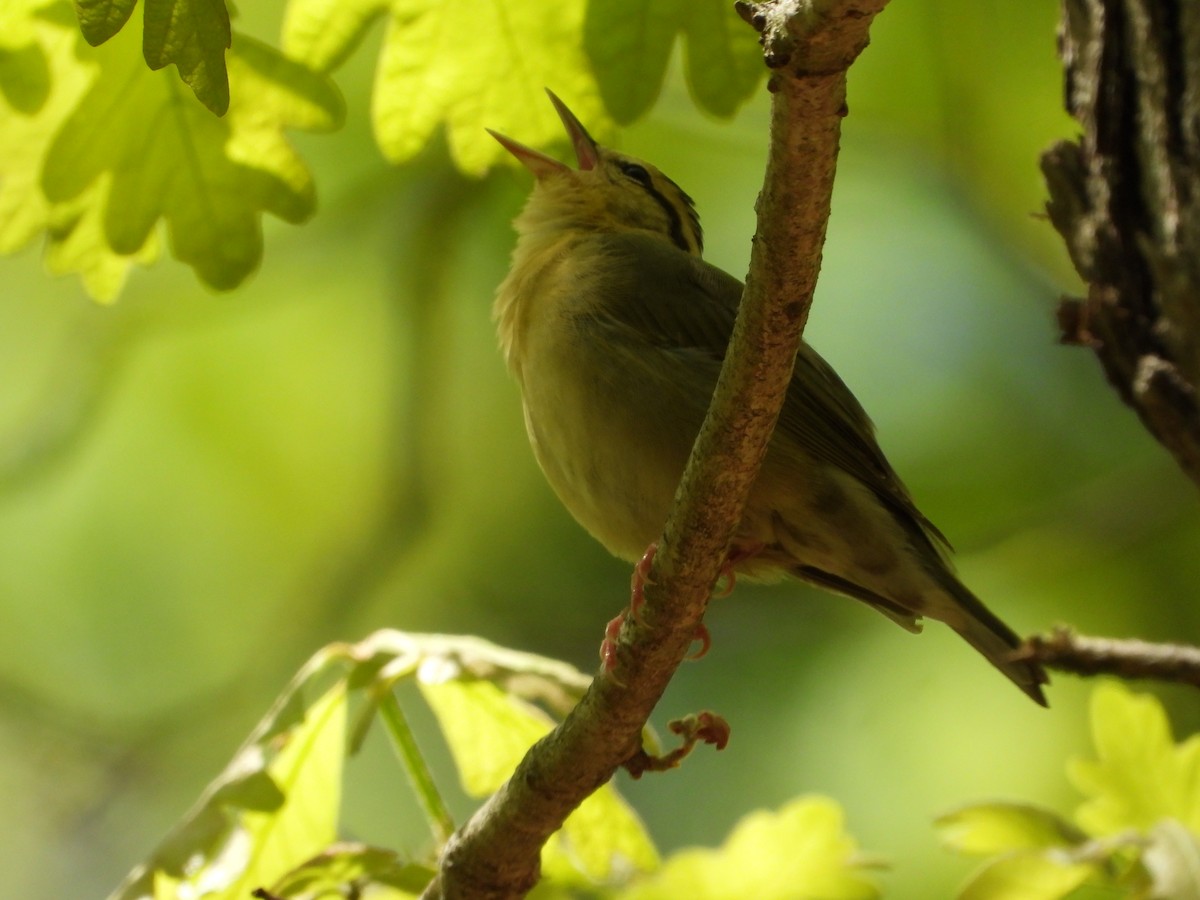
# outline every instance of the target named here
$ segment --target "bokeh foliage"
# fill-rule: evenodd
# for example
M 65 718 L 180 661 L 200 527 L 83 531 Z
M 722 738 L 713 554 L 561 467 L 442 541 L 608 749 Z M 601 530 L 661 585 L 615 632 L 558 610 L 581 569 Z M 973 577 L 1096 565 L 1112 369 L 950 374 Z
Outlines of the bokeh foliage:
M 47 154 L 124 42 L 136 62 L 139 17 L 102 47 L 87 48 L 65 4 L 23 0 L 0 8 L 0 214 L 0 318 L 0 691 L 0 793 L 19 828 L 8 845 L 8 891 L 17 896 L 101 896 L 177 822 L 312 648 L 383 626 L 475 634 L 591 667 L 603 622 L 621 606 L 627 576 L 559 510 L 529 458 L 516 398 L 495 352 L 488 307 L 512 243 L 509 221 L 529 185 L 506 171 L 472 179 L 498 158 L 484 124 L 535 145 L 560 138 L 542 87 L 553 86 L 599 135 L 659 164 L 697 198 L 714 262 L 744 272 L 765 149 L 766 98 L 747 75 L 731 75 L 722 107 L 686 79 L 702 46 L 726 47 L 717 12 L 710 32 L 666 27 L 655 17 L 675 4 L 639 4 L 646 26 L 613 36 L 646 47 L 624 70 L 596 52 L 606 4 L 566 4 L 558 56 L 516 42 L 485 66 L 452 36 L 421 65 L 445 67 L 426 84 L 397 44 L 404 25 L 445 26 L 438 4 L 243 4 L 229 55 L 230 113 L 209 119 L 173 70 L 128 72 L 150 99 L 115 118 L 142 128 L 176 110 L 162 147 L 202 146 L 217 174 L 113 204 L 116 174 L 160 186 L 161 167 L 133 173 L 114 128 L 48 192 Z M 955 542 L 964 579 L 1021 632 L 1066 620 L 1087 631 L 1198 641 L 1195 497 L 1107 390 L 1089 357 L 1052 345 L 1054 296 L 1074 287 L 1061 247 L 1042 220 L 1036 153 L 1072 127 L 1061 113 L 1050 4 L 922 0 L 888 8 L 854 72 L 825 268 L 808 333 L 874 415 L 884 447 L 925 510 Z M 941 628 L 912 639 L 852 603 L 787 586 L 739 592 L 710 611 L 715 651 L 678 677 L 661 719 L 711 706 L 733 722 L 733 744 L 722 754 L 694 753 L 681 772 L 644 780 L 626 792 L 665 853 L 685 844 L 717 846 L 746 812 L 815 792 L 837 798 L 857 841 L 893 864 L 880 879 L 890 897 L 948 896 L 968 867 L 936 847 L 932 817 L 971 799 L 1011 795 L 1059 810 L 1074 801 L 1061 776 L 1061 759 L 1084 748 L 1085 690 L 1068 678 L 1055 679 L 1051 713 L 1036 710 Z M 369 739 L 345 783 L 344 827 L 374 844 L 418 852 L 429 838 L 379 735 Z M 212 195 L 243 236 L 225 247 L 218 229 L 184 229 L 219 259 L 207 282 L 243 284 L 232 297 L 213 297 L 176 265 L 129 271 L 156 254 L 156 215 L 186 223 L 193 199 Z M 44 232 L 49 269 L 83 273 L 90 293 L 122 300 L 97 308 L 72 280 L 47 280 L 33 244 Z M 237 54 L 261 46 L 254 91 L 238 92 Z M 1167 692 L 1181 734 L 1200 727 L 1194 700 Z M 261 211 L 299 221 L 313 211 L 318 184 L 322 207 L 303 229 L 285 227 Z M 269 252 L 247 258 L 245 236 L 262 228 Z M 512 93 L 496 89 L 506 65 L 527 75 Z M 732 121 L 716 121 L 693 104 L 726 113 L 751 96 Z M 439 784 L 455 784 L 448 756 L 433 768 Z M 432 718 L 413 727 L 436 747 Z M 459 819 L 472 801 L 449 798 Z
M 372 896 L 417 897 L 433 873 L 436 851 L 454 829 L 425 757 L 393 692 L 401 681 L 414 682 L 437 718 L 466 793 L 482 798 L 498 790 L 531 745 L 579 698 L 590 679 L 562 663 L 501 649 L 476 639 L 418 635 L 389 630 L 376 632 L 357 644 L 332 644 L 318 652 L 302 668 L 199 802 L 110 898 L 114 900 L 200 896 L 232 900 L 269 888 L 270 897 Z M 789 900 L 799 894 L 839 900 L 872 900 L 879 892 L 867 877 L 837 805 L 823 798 L 801 798 L 775 814 L 758 812 L 741 821 L 722 849 L 684 851 L 662 865 L 646 829 L 609 783 L 587 798 L 543 848 L 537 897 L 606 896 L 614 900 L 734 897 L 747 890 L 763 900 Z M 377 715 L 383 720 L 436 839 L 427 854 L 409 859 L 389 849 L 336 842 L 341 784 L 347 753 L 356 754 Z
M 285 130 L 328 131 L 343 124 L 343 102 L 327 76 L 353 55 L 378 19 L 387 19 L 370 105 L 375 138 L 386 159 L 399 164 L 412 160 L 443 127 L 453 160 L 464 173 L 479 176 L 496 164 L 501 152 L 484 127 L 519 123 L 532 143 L 543 144 L 560 137 L 556 118 L 543 103 L 543 87 L 553 83 L 602 139 L 613 133 L 609 113 L 626 123 L 642 115 L 660 91 L 677 30 L 686 36 L 687 71 L 697 102 L 714 113 L 731 115 L 764 76 L 754 34 L 719 0 L 697 4 L 642 2 L 587 5 L 581 0 L 559 3 L 552 17 L 536 2 L 477 8 L 468 27 L 436 0 L 391 4 L 378 0 L 291 0 L 284 12 L 279 50 L 234 30 L 224 0 L 144 0 L 142 17 L 133 17 L 134 0 L 76 0 L 77 23 L 64 0 L 16 0 L 0 20 L 0 122 L 13 132 L 0 146 L 1 208 L 19 221 L 0 228 L 0 253 L 14 251 L 44 232 L 52 271 L 79 272 L 92 295 L 107 301 L 119 294 L 128 265 L 153 259 L 152 233 L 161 219 L 167 226 L 170 251 L 209 286 L 224 291 L 239 286 L 262 260 L 261 213 L 268 212 L 293 223 L 311 216 L 316 198 L 310 170 L 284 137 Z
M 1070 820 L 1044 807 L 1009 802 L 967 806 L 938 818 L 946 846 L 966 854 L 989 857 L 961 890 L 963 900 L 1011 897 L 1058 900 L 1086 888 L 1116 896 L 1178 898 L 1194 896 L 1200 887 L 1200 734 L 1175 743 L 1164 709 L 1153 696 L 1136 695 L 1116 682 L 1104 682 L 1092 693 L 1091 728 L 1096 759 L 1074 758 L 1066 771 L 1084 799 Z

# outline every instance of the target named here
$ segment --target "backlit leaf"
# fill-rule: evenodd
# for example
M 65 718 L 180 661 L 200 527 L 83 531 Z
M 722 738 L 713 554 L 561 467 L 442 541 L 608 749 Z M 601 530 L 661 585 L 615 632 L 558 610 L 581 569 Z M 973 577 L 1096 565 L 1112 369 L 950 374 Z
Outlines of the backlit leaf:
M 298 719 L 274 709 L 191 811 L 145 862 L 135 868 L 109 900 L 132 900 L 148 895 L 165 900 L 181 895 L 244 898 L 257 886 L 270 884 L 335 841 L 345 744 L 346 692 L 344 681 L 338 681 L 314 702 L 304 707 Z M 315 658 L 310 667 L 318 668 L 324 663 Z
M 1200 735 L 1176 745 L 1165 712 L 1158 700 L 1151 695 L 1135 694 L 1118 682 L 1106 682 L 1093 691 L 1091 708 L 1092 728 L 1097 759 L 1093 760 L 1073 759 L 1067 771 L 1077 788 L 1090 798 L 1077 810 L 1077 822 L 1092 835 L 1115 834 L 1130 828 L 1146 831 L 1162 819 L 1175 819 L 1196 834 L 1200 834 Z
M 147 65 L 156 70 L 173 63 L 177 66 L 180 77 L 191 87 L 197 98 L 217 116 L 224 115 L 230 106 L 230 75 L 227 71 L 225 53 L 230 48 L 232 37 L 229 13 L 223 0 L 144 0 L 144 21 L 143 54 Z
M 677 34 L 683 34 L 686 79 L 693 96 L 699 106 L 719 116 L 731 116 L 749 97 L 766 73 L 757 33 L 738 16 L 732 3 L 721 0 L 635 0 L 623 3 L 591 3 L 588 7 L 585 30 L 585 46 L 606 103 L 617 121 L 628 124 L 646 112 L 658 96 Z
M 741 819 L 720 849 L 687 849 L 670 856 L 659 872 L 638 881 L 634 886 L 618 895 L 623 900 L 675 900 L 684 896 L 692 900 L 724 900 L 728 898 L 752 897 L 756 900 L 794 900 L 798 898 L 820 898 L 824 900 L 865 900 L 879 896 L 879 891 L 856 860 L 857 846 L 844 829 L 844 817 L 839 805 L 824 797 L 795 799 L 777 812 L 755 812 Z
M 272 885 L 270 893 L 282 897 L 304 896 L 332 898 L 345 895 L 351 886 L 360 893 L 369 889 L 371 898 L 379 897 L 381 889 L 389 889 L 394 896 L 415 898 L 421 893 L 434 874 L 430 868 L 402 860 L 396 852 L 361 844 L 339 843 L 331 846 L 291 871 Z
M 616 120 L 623 124 L 631 123 L 648 111 L 658 97 L 676 38 L 681 28 L 683 17 L 692 5 L 681 0 L 638 0 L 625 3 L 590 3 L 587 8 L 584 33 L 585 47 L 595 72 L 605 104 Z
M 943 841 L 949 848 L 961 853 L 976 855 L 986 855 L 1022 849 L 1037 849 L 1083 843 L 1088 838 L 1070 823 L 1052 811 L 1026 804 L 1008 803 L 990 803 L 969 806 L 940 816 L 936 822 Z
M 453 754 L 465 789 L 475 797 L 493 793 L 506 781 L 531 745 L 551 730 L 553 722 L 537 708 L 502 691 L 489 682 L 452 679 L 436 682 L 422 681 L 419 686 L 438 719 Z M 568 882 L 578 872 L 594 883 L 611 878 L 614 871 L 649 870 L 657 864 L 657 854 L 640 821 L 610 785 L 605 785 L 585 800 L 543 849 L 543 865 L 548 875 Z
M 338 683 L 310 707 L 304 722 L 286 735 L 286 744 L 266 770 L 285 798 L 275 810 L 248 809 L 216 863 L 215 868 L 205 868 L 187 880 L 192 885 L 220 885 L 220 895 L 231 900 L 248 897 L 253 889 L 271 883 L 336 840 L 345 744 L 346 695 L 344 683 Z
M 1094 865 L 1055 859 L 1043 853 L 1018 853 L 999 857 L 977 871 L 956 896 L 956 900 L 1059 900 L 1066 897 L 1088 879 L 1099 868 Z
M 89 44 L 97 46 L 112 37 L 126 24 L 138 0 L 74 0 L 75 9 L 78 19 L 81 32 Z
M 415 156 L 442 126 L 446 129 L 450 151 L 460 170 L 477 175 L 508 156 L 484 130 L 491 127 L 533 146 L 566 145 L 564 131 L 543 90 L 548 86 L 562 98 L 599 140 L 608 136 L 612 130 L 582 48 L 585 0 L 560 0 L 550 12 L 544 4 L 527 0 L 471 6 L 468 28 L 457 11 L 436 0 L 408 0 L 392 4 L 376 75 L 372 112 L 376 139 L 387 157 L 398 164 Z M 327 68 L 340 63 L 359 41 L 370 22 L 384 8 L 380 0 L 294 0 L 289 6 L 284 33 L 286 53 L 316 68 Z
M 109 178 L 109 189 L 92 194 L 107 245 L 119 255 L 137 254 L 160 219 L 165 220 L 174 255 L 193 266 L 204 281 L 220 290 L 235 287 L 257 266 L 262 253 L 261 212 L 269 211 L 292 223 L 304 220 L 315 208 L 315 192 L 309 173 L 283 136 L 283 128 L 328 129 L 339 125 L 343 111 L 338 92 L 324 79 L 249 38 L 240 39 L 228 63 L 237 90 L 227 117 L 219 120 L 182 93 L 175 78 L 147 71 L 131 48 L 137 29 L 127 28 L 103 46 L 89 52 L 100 69 L 90 87 L 50 141 L 40 187 L 53 205 L 78 203 L 96 183 Z
M 105 301 L 116 297 L 133 262 L 149 263 L 156 253 L 156 244 L 150 237 L 127 253 L 115 252 L 104 237 L 102 211 L 108 200 L 109 179 L 102 176 L 67 202 L 51 203 L 40 186 L 45 156 L 63 125 L 73 114 L 95 78 L 96 66 L 87 52 L 79 53 L 82 43 L 69 7 L 44 0 L 27 0 L 0 7 L 0 47 L 17 46 L 0 66 L 0 144 L 0 254 L 13 253 L 43 232 L 47 235 L 46 264 L 54 273 L 79 272 L 92 296 Z M 43 75 L 38 71 L 45 65 L 45 97 L 37 97 Z
M 701 107 L 720 116 L 731 116 L 747 100 L 766 73 L 757 33 L 739 17 L 732 4 L 721 0 L 698 0 L 689 4 L 685 25 L 687 40 L 685 47 L 686 77 L 693 96 Z

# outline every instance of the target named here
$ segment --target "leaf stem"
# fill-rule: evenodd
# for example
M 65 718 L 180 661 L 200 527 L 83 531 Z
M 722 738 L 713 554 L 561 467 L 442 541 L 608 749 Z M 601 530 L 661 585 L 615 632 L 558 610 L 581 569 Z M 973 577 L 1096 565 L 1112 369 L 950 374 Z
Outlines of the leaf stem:
M 389 737 L 429 822 L 437 846 L 443 846 L 455 830 L 455 824 L 439 792 L 406 718 L 393 691 L 389 689 L 380 698 L 379 711 Z

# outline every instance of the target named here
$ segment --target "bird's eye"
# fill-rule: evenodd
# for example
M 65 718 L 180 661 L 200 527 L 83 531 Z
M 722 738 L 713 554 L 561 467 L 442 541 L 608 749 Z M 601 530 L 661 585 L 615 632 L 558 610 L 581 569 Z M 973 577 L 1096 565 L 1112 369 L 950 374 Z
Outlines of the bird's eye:
M 645 186 L 651 186 L 651 177 L 647 169 L 641 165 L 633 162 L 621 161 L 618 165 L 622 173 L 639 183 Z

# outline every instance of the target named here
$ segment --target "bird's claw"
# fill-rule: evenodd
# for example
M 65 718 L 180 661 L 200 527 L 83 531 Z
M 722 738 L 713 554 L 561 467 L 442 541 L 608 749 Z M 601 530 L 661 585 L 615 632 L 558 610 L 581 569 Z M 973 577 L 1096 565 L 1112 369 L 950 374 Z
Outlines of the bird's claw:
M 611 676 L 617 664 L 617 642 L 626 614 L 632 617 L 634 622 L 640 622 L 641 611 L 645 602 L 645 585 L 654 583 L 649 576 L 658 548 L 657 543 L 651 543 L 641 558 L 635 565 L 630 580 L 631 595 L 629 608 L 608 622 L 599 652 L 603 672 Z
M 631 577 L 631 588 L 630 613 L 636 621 L 640 621 L 640 614 L 645 602 L 644 592 L 646 584 L 654 584 L 649 576 L 658 548 L 657 543 L 651 543 L 639 561 L 635 564 Z
M 611 677 L 617 663 L 617 644 L 621 628 L 624 622 L 625 612 L 623 611 L 607 623 L 604 634 L 604 638 L 600 646 L 599 654 L 603 673 Z

